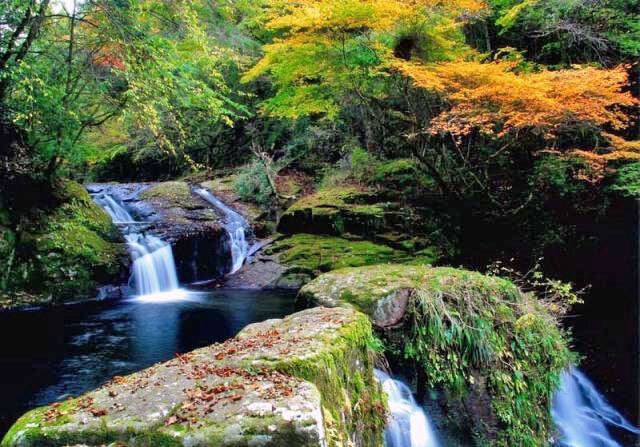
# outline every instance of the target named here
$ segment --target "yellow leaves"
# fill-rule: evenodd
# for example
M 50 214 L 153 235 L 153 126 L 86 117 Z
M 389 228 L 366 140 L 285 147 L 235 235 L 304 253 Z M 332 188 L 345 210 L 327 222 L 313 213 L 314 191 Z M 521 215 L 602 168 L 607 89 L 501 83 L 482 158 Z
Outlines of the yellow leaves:
M 486 9 L 485 3 L 477 0 L 456 0 L 447 2 L 436 0 L 411 0 L 407 1 L 391 0 L 300 0 L 289 5 L 285 11 L 269 21 L 268 26 L 273 29 L 285 29 L 292 33 L 304 32 L 309 33 L 342 32 L 361 29 L 366 29 L 374 31 L 383 31 L 392 29 L 401 21 L 417 17 L 426 9 L 435 9 L 440 10 L 459 18 L 468 17 Z M 280 1 L 274 3 L 281 5 Z
M 618 151 L 628 153 L 636 153 L 640 154 L 640 141 L 636 140 L 630 141 L 616 135 L 609 133 L 603 133 L 603 135 L 611 144 L 612 148 Z
M 627 117 L 619 107 L 637 104 L 631 95 L 620 90 L 626 83 L 626 71 L 621 67 L 608 70 L 589 67 L 579 69 L 516 74 L 508 62 L 484 63 L 459 61 L 445 64 L 422 65 L 400 62 L 393 64 L 396 70 L 413 80 L 416 86 L 434 91 L 443 95 L 452 106 L 431 122 L 430 133 L 448 133 L 456 135 L 465 135 L 476 129 L 499 137 L 525 129 L 535 129 L 546 137 L 551 138 L 570 124 L 580 123 L 598 126 L 609 126 L 615 129 L 623 128 L 626 124 Z

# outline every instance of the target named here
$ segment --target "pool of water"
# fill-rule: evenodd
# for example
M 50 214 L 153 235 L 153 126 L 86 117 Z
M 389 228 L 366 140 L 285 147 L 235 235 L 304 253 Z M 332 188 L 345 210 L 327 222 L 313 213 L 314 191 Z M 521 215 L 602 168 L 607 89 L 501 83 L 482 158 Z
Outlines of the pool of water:
M 0 313 L 0 438 L 17 418 L 27 410 L 94 389 L 116 375 L 128 374 L 188 351 L 230 338 L 248 324 L 272 318 L 279 318 L 294 312 L 294 297 L 293 293 L 268 291 L 219 290 L 205 293 L 189 293 L 186 298 L 155 303 L 127 300 L 115 302 L 97 302 L 36 311 Z

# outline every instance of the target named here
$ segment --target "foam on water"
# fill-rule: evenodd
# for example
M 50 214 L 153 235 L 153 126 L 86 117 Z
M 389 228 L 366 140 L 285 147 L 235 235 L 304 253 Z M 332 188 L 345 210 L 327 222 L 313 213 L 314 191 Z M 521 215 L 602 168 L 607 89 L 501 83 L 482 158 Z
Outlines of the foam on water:
M 577 368 L 570 368 L 562 373 L 560 386 L 554 397 L 552 412 L 553 420 L 560 434 L 559 446 L 568 447 L 620 447 L 619 443 L 611 437 L 607 427 L 612 426 L 634 433 L 640 433 L 640 431 L 625 419 L 598 391 L 592 382 Z
M 144 222 L 137 222 L 123 205 L 110 195 L 103 193 L 98 193 L 93 195 L 95 202 L 102 206 L 112 219 L 114 223 L 118 225 L 124 235 L 132 260 L 132 278 L 135 288 L 137 298 L 144 301 L 163 301 L 183 298 L 185 293 L 180 287 L 171 245 L 153 235 L 142 233 L 139 224 Z

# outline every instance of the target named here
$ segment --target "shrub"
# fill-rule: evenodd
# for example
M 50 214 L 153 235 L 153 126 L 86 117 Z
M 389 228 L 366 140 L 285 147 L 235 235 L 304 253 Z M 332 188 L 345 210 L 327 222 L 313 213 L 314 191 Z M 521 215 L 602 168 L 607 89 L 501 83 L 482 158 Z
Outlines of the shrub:
M 263 167 L 259 162 L 255 161 L 247 166 L 242 168 L 234 184 L 234 188 L 242 200 L 255 203 L 264 206 L 270 205 L 273 201 L 275 196 Z

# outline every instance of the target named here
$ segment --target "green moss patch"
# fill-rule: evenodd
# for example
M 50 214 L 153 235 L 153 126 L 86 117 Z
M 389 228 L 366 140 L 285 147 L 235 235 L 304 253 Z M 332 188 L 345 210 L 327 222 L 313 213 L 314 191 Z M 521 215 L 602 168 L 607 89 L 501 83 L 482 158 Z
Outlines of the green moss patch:
M 58 193 L 60 204 L 51 210 L 44 210 L 36 214 L 32 221 L 22 227 L 19 235 L 6 231 L 3 239 L 11 243 L 15 249 L 10 252 L 12 256 L 5 258 L 11 265 L 5 266 L 3 284 L 5 295 L 0 305 L 10 307 L 28 302 L 32 304 L 56 302 L 94 296 L 96 285 L 109 283 L 120 274 L 127 256 L 125 247 L 118 230 L 107 215 L 91 198 L 82 186 L 74 182 L 65 182 Z
M 386 211 L 390 204 L 378 203 L 375 194 L 371 191 L 353 186 L 333 186 L 304 197 L 292 205 L 281 217 L 278 228 L 280 232 L 288 234 L 305 232 L 309 233 L 333 235 L 341 235 L 348 233 L 364 236 L 372 236 L 379 232 L 384 232 Z
M 435 186 L 433 180 L 424 174 L 424 170 L 418 166 L 417 162 L 411 159 L 404 159 L 388 160 L 375 165 L 372 175 L 368 180 L 369 184 L 382 188 L 387 195 L 394 195 L 402 197 L 413 198 L 427 191 L 434 190 Z
M 576 359 L 568 347 L 568 339 L 546 308 L 532 296 L 521 292 L 510 281 L 463 270 L 420 266 L 379 265 L 368 267 L 343 269 L 322 275 L 303 288 L 300 293 L 300 302 L 308 305 L 351 306 L 366 313 L 377 323 L 392 321 L 395 326 L 384 329 L 383 336 L 389 356 L 404 366 L 405 371 L 416 371 L 415 381 L 422 381 L 428 388 L 444 390 L 451 424 L 463 427 L 479 446 L 483 439 L 497 446 L 539 446 L 547 443 L 552 431 L 550 412 L 551 397 L 557 387 L 561 371 Z
M 307 234 L 296 234 L 277 241 L 266 250 L 268 254 L 279 254 L 280 261 L 289 267 L 307 272 L 314 275 L 325 272 L 346 267 L 354 267 L 394 262 L 399 263 L 423 263 L 428 264 L 434 262 L 436 258 L 435 249 L 427 250 L 417 255 L 406 251 L 398 250 L 386 246 L 363 240 L 350 240 L 336 237 Z

